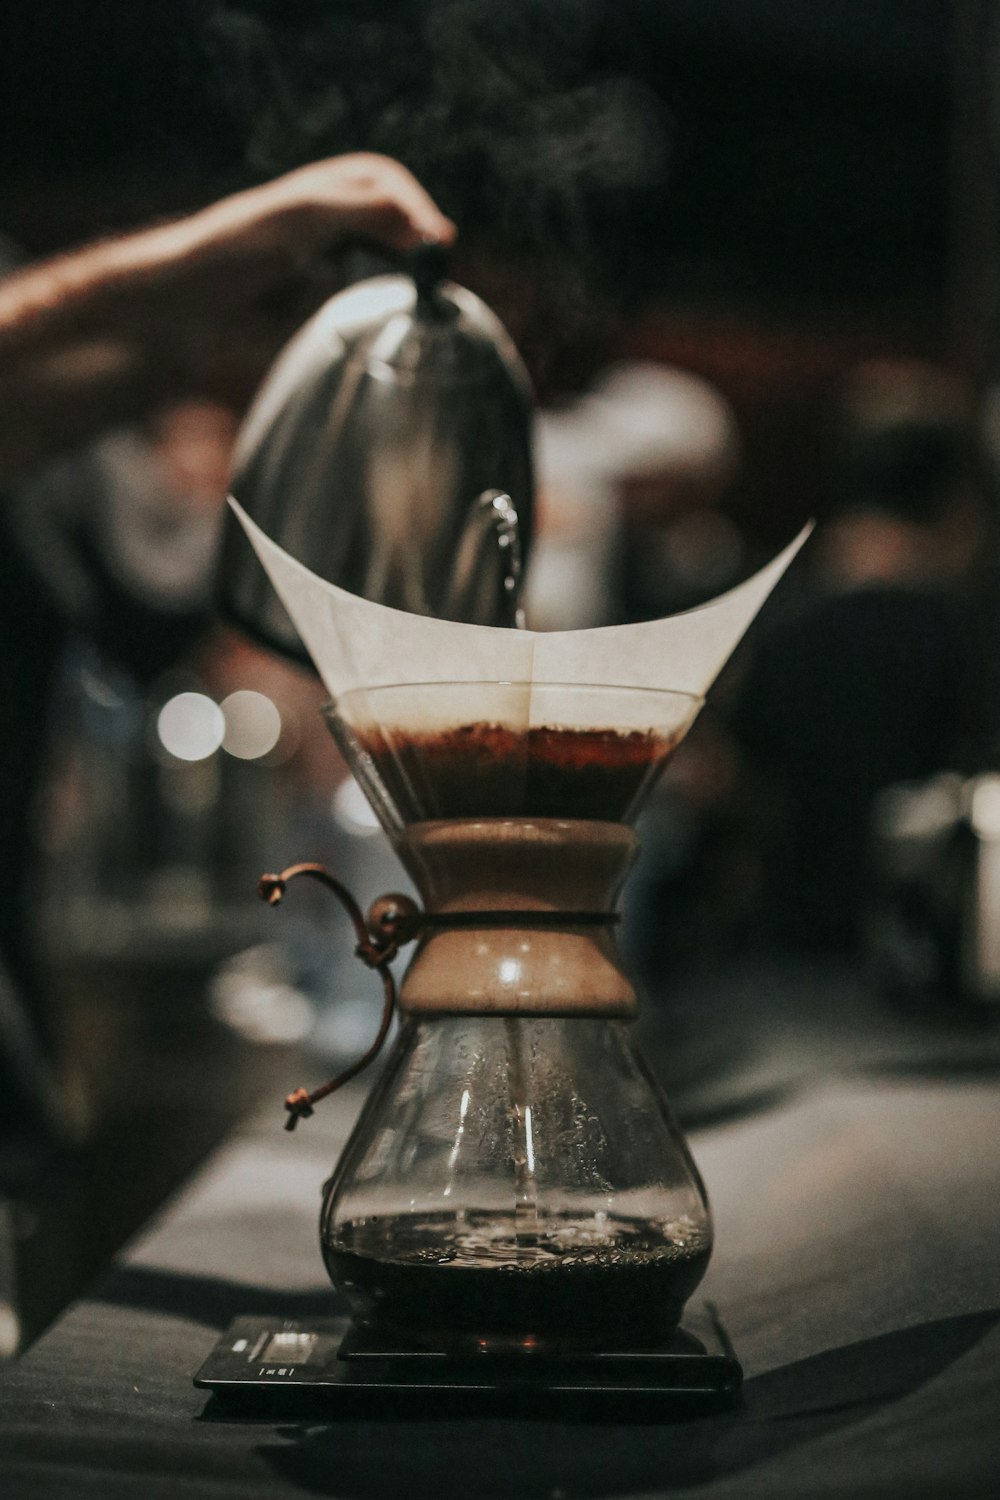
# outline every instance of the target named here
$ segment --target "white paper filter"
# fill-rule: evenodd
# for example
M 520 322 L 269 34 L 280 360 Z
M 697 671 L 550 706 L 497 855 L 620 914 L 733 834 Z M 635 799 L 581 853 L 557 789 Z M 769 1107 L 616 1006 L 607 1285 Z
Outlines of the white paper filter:
M 678 691 L 702 698 L 813 528 L 810 522 L 780 554 L 745 582 L 703 606 L 655 621 L 569 631 L 537 632 L 444 621 L 389 608 L 348 592 L 320 578 L 271 541 L 231 496 L 229 500 L 333 699 L 356 689 L 420 683 L 504 681 L 514 683 L 584 685 L 596 684 Z

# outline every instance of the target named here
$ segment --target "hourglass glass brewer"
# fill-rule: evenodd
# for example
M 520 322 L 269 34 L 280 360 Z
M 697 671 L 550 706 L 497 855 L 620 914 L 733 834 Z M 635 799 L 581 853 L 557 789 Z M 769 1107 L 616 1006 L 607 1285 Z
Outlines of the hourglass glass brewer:
M 753 578 L 702 609 L 645 625 L 545 634 L 444 621 L 384 607 L 321 580 L 283 551 L 237 506 L 233 507 L 332 695 L 326 721 L 420 896 L 380 898 L 366 917 L 334 875 L 313 864 L 262 877 L 261 895 L 276 904 L 297 876 L 326 883 L 352 914 L 359 954 L 384 981 L 383 1023 L 365 1062 L 377 1052 L 397 1008 L 399 1032 L 321 1197 L 320 1244 L 325 1266 L 351 1317 L 310 1374 L 307 1359 L 275 1366 L 304 1381 L 397 1389 L 536 1389 L 729 1396 L 739 1385 L 739 1367 L 707 1305 L 688 1304 L 710 1260 L 712 1224 L 704 1187 L 667 1102 L 633 1041 L 637 996 L 616 944 L 616 901 L 637 849 L 635 815 L 701 706 L 704 691 L 805 538 L 805 532 Z M 341 1080 L 286 1100 L 292 1127 Z M 397 991 L 389 962 L 412 943 L 412 956 Z

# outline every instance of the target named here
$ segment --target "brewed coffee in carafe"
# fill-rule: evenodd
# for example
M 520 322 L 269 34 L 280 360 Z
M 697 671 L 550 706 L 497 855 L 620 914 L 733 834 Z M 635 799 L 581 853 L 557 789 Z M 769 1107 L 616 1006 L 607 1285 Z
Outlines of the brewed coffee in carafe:
M 591 1018 L 444 1017 L 432 1021 L 408 1019 L 394 1057 L 328 1191 L 320 1227 L 326 1267 L 359 1322 L 384 1324 L 435 1343 L 466 1342 L 496 1348 L 511 1344 L 588 1349 L 657 1344 L 672 1331 L 708 1262 L 712 1231 L 701 1185 L 661 1097 L 633 1051 L 626 1022 Z

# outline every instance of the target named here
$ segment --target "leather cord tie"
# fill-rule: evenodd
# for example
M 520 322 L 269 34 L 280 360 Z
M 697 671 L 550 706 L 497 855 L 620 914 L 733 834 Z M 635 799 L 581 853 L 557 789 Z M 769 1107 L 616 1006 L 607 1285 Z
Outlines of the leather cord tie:
M 351 921 L 356 937 L 355 954 L 366 966 L 379 973 L 383 986 L 383 1008 L 379 1028 L 373 1043 L 360 1058 L 335 1077 L 311 1092 L 300 1087 L 287 1096 L 284 1104 L 289 1116 L 285 1128 L 293 1131 L 299 1120 L 312 1116 L 316 1102 L 339 1089 L 366 1068 L 381 1051 L 390 1028 L 397 1001 L 396 985 L 390 967 L 401 948 L 428 930 L 467 929 L 506 927 L 566 928 L 584 926 L 610 926 L 621 920 L 618 912 L 581 912 L 508 909 L 443 913 L 426 913 L 409 896 L 397 893 L 383 894 L 372 903 L 366 917 L 350 891 L 322 864 L 307 862 L 293 865 L 278 874 L 263 874 L 258 883 L 258 894 L 268 905 L 277 906 L 283 898 L 289 881 L 307 875 L 325 885 L 339 901 Z
M 310 1117 L 318 1101 L 342 1087 L 371 1063 L 381 1050 L 391 1025 L 397 999 L 395 982 L 389 966 L 402 945 L 416 938 L 420 924 L 420 908 L 406 895 L 384 895 L 373 904 L 366 919 L 350 891 L 322 865 L 317 863 L 300 863 L 287 868 L 279 874 L 263 874 L 258 885 L 259 896 L 271 906 L 279 905 L 290 881 L 300 876 L 310 876 L 326 886 L 337 898 L 350 919 L 357 939 L 355 953 L 364 964 L 379 973 L 383 986 L 383 1008 L 378 1032 L 372 1044 L 360 1058 L 343 1072 L 311 1092 L 299 1087 L 284 1100 L 288 1116 L 285 1129 L 293 1130 L 300 1119 Z

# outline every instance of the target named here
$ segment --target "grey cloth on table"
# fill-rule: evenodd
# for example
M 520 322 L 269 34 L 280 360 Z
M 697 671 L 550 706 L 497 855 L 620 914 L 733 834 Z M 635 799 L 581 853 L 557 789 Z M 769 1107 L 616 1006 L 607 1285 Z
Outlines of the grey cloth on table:
M 732 1411 L 676 1423 L 615 1424 L 508 1420 L 218 1420 L 190 1380 L 222 1328 L 239 1312 L 311 1316 L 335 1310 L 316 1242 L 319 1191 L 360 1100 L 360 1092 L 331 1100 L 293 1137 L 272 1117 L 245 1131 L 216 1156 L 91 1298 L 74 1307 L 0 1382 L 0 1494 L 13 1500 L 201 1496 L 268 1500 L 295 1495 L 503 1500 L 674 1495 L 737 1497 L 988 1495 L 1000 1484 L 1000 1223 L 1000 1095 L 993 1080 L 846 1079 L 804 1089 L 770 1110 L 697 1132 L 691 1142 L 714 1204 L 718 1244 L 703 1291 L 717 1303 L 745 1368 L 744 1405 Z

